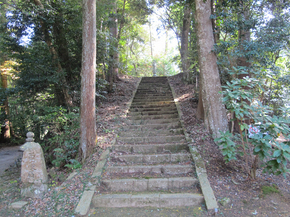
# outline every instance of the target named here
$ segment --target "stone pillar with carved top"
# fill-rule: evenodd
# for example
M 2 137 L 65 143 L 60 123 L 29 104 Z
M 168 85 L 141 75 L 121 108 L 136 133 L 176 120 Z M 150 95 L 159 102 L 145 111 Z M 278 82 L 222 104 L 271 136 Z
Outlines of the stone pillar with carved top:
M 47 182 L 48 184 L 48 177 L 42 148 L 39 144 L 34 142 L 34 133 L 28 131 L 27 136 L 26 143 L 20 147 L 20 150 L 24 152 L 21 165 L 21 178 L 22 184 L 21 191 L 21 195 L 25 197 L 37 198 L 41 198 L 48 189 Z

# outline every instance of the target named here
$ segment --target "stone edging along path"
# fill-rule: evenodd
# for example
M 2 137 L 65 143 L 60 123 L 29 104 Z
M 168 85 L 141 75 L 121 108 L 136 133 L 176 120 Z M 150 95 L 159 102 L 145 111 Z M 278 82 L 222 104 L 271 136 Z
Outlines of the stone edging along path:
M 201 157 L 196 148 L 192 146 L 192 141 L 189 137 L 185 130 L 184 126 L 184 122 L 181 120 L 182 114 L 179 103 L 176 98 L 175 92 L 169 82 L 168 82 L 173 96 L 178 113 L 179 118 L 185 135 L 186 140 L 188 144 L 190 152 L 195 163 L 195 167 L 198 179 L 199 179 L 201 189 L 203 193 L 206 206 L 208 210 L 213 210 L 217 212 L 218 207 L 213 191 L 207 178 L 206 170 L 205 165 Z M 75 210 L 75 213 L 82 216 L 87 214 L 90 208 L 92 199 L 93 199 L 94 193 L 97 185 L 100 184 L 101 176 L 106 164 L 108 158 L 110 153 L 110 149 L 108 149 L 103 152 L 95 169 L 91 178 L 97 178 L 98 182 L 95 185 L 87 186 Z M 135 96 L 137 90 L 141 79 L 140 79 L 138 83 L 137 87 L 133 94 L 132 98 L 128 105 L 126 113 L 127 113 Z M 110 145 L 114 146 L 116 142 L 116 137 Z

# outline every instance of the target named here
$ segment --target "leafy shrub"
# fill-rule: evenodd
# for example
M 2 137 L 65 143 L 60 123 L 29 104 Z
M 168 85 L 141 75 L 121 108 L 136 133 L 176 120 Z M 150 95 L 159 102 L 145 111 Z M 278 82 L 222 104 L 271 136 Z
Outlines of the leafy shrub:
M 51 103 L 48 95 L 42 94 L 38 94 L 38 99 L 34 101 L 23 100 L 19 97 L 10 98 L 11 110 L 10 120 L 13 124 L 13 129 L 16 137 L 24 140 L 25 136 L 28 131 L 34 132 L 35 136 L 35 142 L 41 143 L 45 156 L 47 165 L 53 165 L 57 167 L 64 167 L 73 168 L 80 167 L 80 164 L 77 159 L 79 144 L 79 108 L 72 108 L 70 111 L 60 106 L 56 106 L 48 105 Z
M 45 116 L 48 132 L 49 138 L 44 142 L 43 146 L 47 151 L 48 155 L 50 158 L 51 163 L 57 167 L 63 167 L 63 166 L 74 169 L 82 167 L 81 166 L 80 162 L 77 160 L 79 144 L 79 114 L 74 112 L 69 112 L 63 108 L 59 108 L 59 110 Z
M 290 159 L 290 154 L 289 139 L 290 131 L 289 127 L 290 123 L 289 117 L 289 113 L 286 108 L 280 108 L 280 117 L 273 114 L 273 108 L 263 104 L 258 101 L 258 93 L 257 89 L 262 87 L 257 79 L 246 77 L 240 79 L 236 78 L 231 81 L 228 81 L 226 86 L 224 86 L 223 99 L 229 112 L 234 113 L 238 121 L 240 133 L 236 134 L 228 132 L 222 133 L 220 137 L 215 140 L 221 148 L 225 161 L 235 160 L 237 154 L 244 155 L 246 160 L 245 170 L 252 178 L 256 178 L 256 172 L 258 160 L 266 160 L 263 171 L 277 175 L 281 174 L 286 175 L 289 171 L 287 168 L 287 163 Z M 255 133 L 251 138 L 248 138 L 248 123 L 245 121 L 251 119 L 254 123 L 259 124 L 259 132 Z M 278 142 L 277 139 L 280 135 L 284 135 L 286 139 L 286 142 Z M 236 144 L 241 144 L 243 152 L 239 152 L 238 145 Z M 243 70 L 243 67 L 234 70 Z M 257 103 L 246 103 L 255 101 Z M 239 142 L 235 142 L 237 137 Z M 251 168 L 247 165 L 251 163 Z M 244 88 L 246 87 L 251 87 L 248 89 Z

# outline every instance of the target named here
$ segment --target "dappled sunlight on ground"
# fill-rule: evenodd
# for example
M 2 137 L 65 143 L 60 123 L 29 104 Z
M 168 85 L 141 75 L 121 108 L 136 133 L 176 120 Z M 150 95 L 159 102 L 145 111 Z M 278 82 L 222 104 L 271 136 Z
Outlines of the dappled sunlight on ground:
M 191 93 L 188 93 L 184 94 L 181 96 L 173 100 L 179 102 L 180 102 L 185 100 L 190 97 L 192 97 L 192 94 Z

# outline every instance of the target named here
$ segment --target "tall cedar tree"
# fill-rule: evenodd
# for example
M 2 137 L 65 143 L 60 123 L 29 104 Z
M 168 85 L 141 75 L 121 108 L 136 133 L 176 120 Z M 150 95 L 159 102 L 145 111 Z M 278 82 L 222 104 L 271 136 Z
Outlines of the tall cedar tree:
M 93 152 L 93 149 L 96 144 L 96 122 L 95 99 L 95 91 L 96 77 L 95 73 L 96 69 L 96 0 L 83 0 L 83 27 L 82 60 L 81 83 L 81 106 L 80 127 L 81 131 L 80 138 L 80 155 L 82 162 Z
M 218 137 L 220 135 L 220 131 L 224 132 L 227 131 L 227 119 L 226 114 L 225 107 L 222 102 L 222 95 L 219 93 L 222 91 L 219 73 L 217 63 L 217 59 L 216 55 L 212 52 L 214 44 L 214 39 L 212 26 L 212 22 L 210 18 L 211 12 L 211 1 L 209 0 L 206 1 L 202 0 L 196 0 L 196 13 L 197 27 L 198 33 L 197 33 L 199 45 L 199 60 L 202 92 L 201 95 L 204 111 L 204 117 L 205 123 L 208 129 L 212 133 L 214 138 Z

